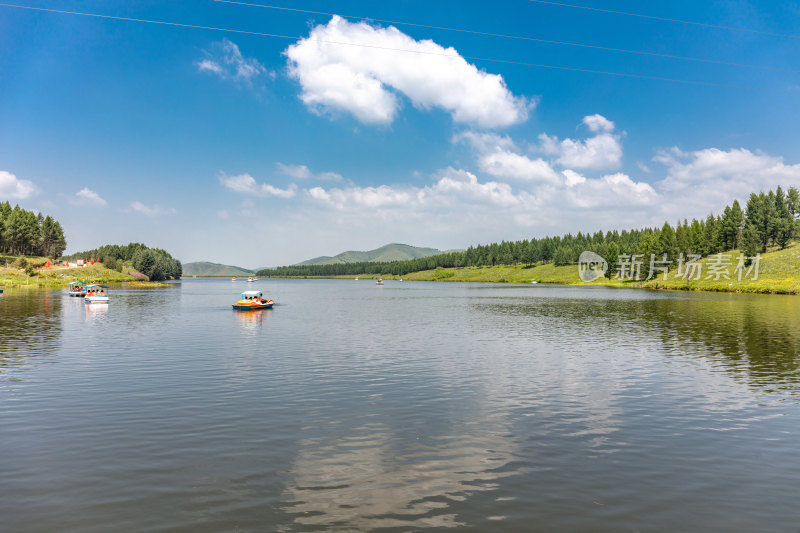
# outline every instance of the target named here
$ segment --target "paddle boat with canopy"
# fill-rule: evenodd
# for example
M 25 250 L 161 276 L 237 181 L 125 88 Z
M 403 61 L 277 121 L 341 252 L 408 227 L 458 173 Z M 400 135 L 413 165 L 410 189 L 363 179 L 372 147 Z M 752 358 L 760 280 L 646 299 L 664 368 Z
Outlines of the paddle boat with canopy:
M 80 281 L 76 281 L 69 283 L 69 287 L 68 292 L 69 296 L 74 297 L 84 297 L 86 294 L 85 283 Z
M 244 311 L 264 309 L 271 309 L 274 304 L 273 300 L 265 298 L 261 291 L 246 291 L 241 293 L 241 299 L 232 305 L 233 309 Z
M 86 294 L 84 299 L 85 303 L 109 303 L 109 298 L 106 291 L 111 287 L 105 285 L 97 284 L 93 284 L 85 286 Z

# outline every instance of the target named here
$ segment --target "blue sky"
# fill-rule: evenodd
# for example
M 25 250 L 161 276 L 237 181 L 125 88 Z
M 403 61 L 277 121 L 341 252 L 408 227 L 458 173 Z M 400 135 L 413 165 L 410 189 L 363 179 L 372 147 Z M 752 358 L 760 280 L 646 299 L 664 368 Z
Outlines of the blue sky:
M 704 216 L 755 190 L 800 184 L 800 37 L 800 1 L 677 1 L 660 3 L 613 0 L 553 3 L 527 0 L 366 2 L 309 0 L 273 4 L 300 12 L 218 1 L 125 2 L 20 0 L 18 5 L 115 17 L 105 18 L 0 6 L 0 199 L 55 216 L 65 228 L 70 252 L 130 240 L 166 249 L 185 262 L 204 260 L 255 267 L 294 263 L 314 256 L 369 249 L 391 242 L 448 249 L 483 243 L 601 229 L 620 229 Z M 132 21 L 121 18 L 177 23 L 183 26 Z

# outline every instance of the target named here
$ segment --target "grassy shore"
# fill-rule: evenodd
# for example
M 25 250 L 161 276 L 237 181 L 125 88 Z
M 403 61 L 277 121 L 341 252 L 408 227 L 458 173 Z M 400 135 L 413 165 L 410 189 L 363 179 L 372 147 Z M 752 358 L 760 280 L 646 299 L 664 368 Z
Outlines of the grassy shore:
M 71 281 L 81 281 L 87 283 L 99 283 L 104 284 L 119 283 L 132 284 L 145 287 L 156 287 L 166 285 L 162 283 L 147 281 L 146 277 L 130 269 L 125 269 L 121 272 L 106 268 L 100 263 L 83 267 L 62 268 L 64 267 L 36 268 L 33 275 L 28 275 L 24 269 L 15 268 L 12 264 L 17 260 L 17 256 L 0 255 L 0 287 L 7 288 L 66 288 Z M 36 265 L 44 265 L 48 259 L 39 257 L 25 257 L 29 264 Z
M 527 283 L 532 282 L 577 285 L 599 285 L 619 287 L 703 291 L 755 293 L 800 294 L 800 244 L 795 243 L 783 250 L 769 251 L 761 256 L 757 281 L 752 279 L 753 273 L 742 275 L 741 282 L 735 270 L 739 255 L 738 251 L 728 252 L 731 263 L 717 279 L 709 278 L 709 265 L 715 261 L 713 256 L 701 260 L 702 272 L 699 280 L 688 281 L 680 277 L 673 266 L 664 281 L 662 273 L 658 273 L 655 279 L 623 281 L 614 276 L 610 279 L 601 278 L 589 283 L 582 282 L 579 277 L 577 265 L 559 266 L 548 264 L 532 266 L 515 265 L 509 266 L 474 267 L 439 269 L 406 274 L 403 278 L 407 280 L 446 281 L 506 282 Z

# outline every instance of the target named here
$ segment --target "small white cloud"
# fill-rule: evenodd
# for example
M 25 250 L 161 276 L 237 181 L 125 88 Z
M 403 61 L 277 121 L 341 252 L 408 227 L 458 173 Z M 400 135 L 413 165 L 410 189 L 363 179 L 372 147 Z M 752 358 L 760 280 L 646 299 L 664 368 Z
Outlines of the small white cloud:
M 292 198 L 296 195 L 297 190 L 297 186 L 291 183 L 287 189 L 281 189 L 268 184 L 262 184 L 260 187 L 260 192 L 262 196 L 273 196 L 283 198 L 285 199 Z
M 296 179 L 307 179 L 313 176 L 309 168 L 305 165 L 289 165 L 278 162 L 276 166 L 280 172 Z
M 558 137 L 548 135 L 543 133 L 539 137 L 539 149 L 544 153 L 558 156 L 556 162 L 566 167 L 584 169 L 611 169 L 616 168 L 620 165 L 622 156 L 622 149 L 619 135 L 612 134 L 614 123 L 599 115 L 584 116 L 583 122 L 596 135 L 585 140 L 564 139 L 559 141 Z
M 87 188 L 83 188 L 74 195 L 80 203 L 86 203 L 98 206 L 106 206 L 107 202 L 101 197 L 100 197 L 98 193 Z
M 615 128 L 615 123 L 596 113 L 595 115 L 585 116 L 582 121 L 593 133 L 602 132 L 612 132 Z
M 219 177 L 220 184 L 233 191 L 243 193 L 255 194 L 257 190 L 257 184 L 254 178 L 248 174 L 245 174 L 233 176 L 228 176 L 223 173 Z
M 346 210 L 354 207 L 371 208 L 369 209 L 396 207 L 409 207 L 415 200 L 414 190 L 404 190 L 385 185 L 377 187 L 363 187 L 335 188 L 328 190 L 318 187 L 311 188 L 307 191 L 310 197 L 315 200 L 341 210 Z
M 212 60 L 208 59 L 204 59 L 196 62 L 197 67 L 201 72 L 204 71 L 211 72 L 220 76 L 224 78 L 224 70 L 220 64 Z
M 481 170 L 497 178 L 525 182 L 548 182 L 555 183 L 560 181 L 560 179 L 549 163 L 539 158 L 533 159 L 517 152 L 517 147 L 510 137 L 484 133 L 478 133 L 470 131 L 458 134 L 453 137 L 453 142 L 466 142 L 479 154 L 478 163 Z
M 301 100 L 313 111 L 320 114 L 342 111 L 350 113 L 363 123 L 387 124 L 393 121 L 401 104 L 397 93 L 402 93 L 419 109 L 440 108 L 450 113 L 453 120 L 489 128 L 509 125 L 525 121 L 533 103 L 510 92 L 501 76 L 480 70 L 460 56 L 455 49 L 443 47 L 430 40 L 417 41 L 393 27 L 382 28 L 363 23 L 352 23 L 334 15 L 328 24 L 314 27 L 309 36 L 290 46 L 285 53 L 288 59 L 290 76 L 297 80 L 302 87 Z
M 159 205 L 148 206 L 138 201 L 134 201 L 129 205 L 134 211 L 149 217 L 154 217 L 164 215 L 173 214 L 177 211 L 173 208 L 164 207 Z
M 223 79 L 244 83 L 250 85 L 258 77 L 265 74 L 274 79 L 274 72 L 267 70 L 257 59 L 244 57 L 237 45 L 227 38 L 217 42 L 212 43 L 209 50 L 203 50 L 204 58 L 195 62 L 199 72 L 211 73 Z
M 38 192 L 37 187 L 30 181 L 18 178 L 13 174 L 6 171 L 0 171 L 0 198 L 11 199 L 26 199 Z
M 513 140 L 508 135 L 502 136 L 490 133 L 470 131 L 466 131 L 454 135 L 452 138 L 452 143 L 464 142 L 470 145 L 476 151 L 480 153 L 489 153 L 501 150 L 517 150 L 517 147 Z
M 262 197 L 266 197 L 273 196 L 283 198 L 291 198 L 295 196 L 297 191 L 297 186 L 291 183 L 287 189 L 281 189 L 269 184 L 258 184 L 254 178 L 248 174 L 244 174 L 235 176 L 228 176 L 224 173 L 219 176 L 220 183 L 225 187 L 236 192 Z
M 285 164 L 278 162 L 276 166 L 279 172 L 283 174 L 299 180 L 313 179 L 325 181 L 342 181 L 343 177 L 339 174 L 334 172 L 323 172 L 315 174 L 305 165 L 295 165 Z

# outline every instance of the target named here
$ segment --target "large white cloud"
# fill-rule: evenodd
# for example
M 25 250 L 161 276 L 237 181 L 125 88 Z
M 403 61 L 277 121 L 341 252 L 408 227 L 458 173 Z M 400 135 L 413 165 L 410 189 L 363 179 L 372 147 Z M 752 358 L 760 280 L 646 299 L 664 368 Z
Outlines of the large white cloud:
M 525 153 L 531 146 L 506 135 L 469 131 L 454 135 L 452 142 L 468 145 L 471 160 L 432 172 L 425 183 L 420 173 L 409 184 L 360 186 L 341 178 L 349 185 L 311 184 L 276 207 L 290 230 L 314 236 L 303 240 L 304 251 L 298 252 L 298 261 L 317 254 L 320 249 L 336 252 L 356 246 L 378 246 L 387 242 L 404 242 L 442 248 L 465 247 L 471 244 L 590 231 L 661 226 L 664 221 L 705 217 L 710 211 L 717 212 L 735 199 L 745 202 L 750 192 L 800 185 L 800 164 L 786 164 L 783 158 L 744 149 L 721 150 L 715 147 L 686 153 L 675 148 L 660 152 L 653 160 L 658 163 L 647 175 L 647 181 L 624 172 L 585 170 L 529 157 Z M 224 186 L 248 194 L 261 192 L 260 185 L 248 174 L 220 180 Z M 614 123 L 599 115 L 589 115 L 582 122 L 596 137 L 614 133 Z M 281 172 L 301 180 L 315 176 L 305 165 L 285 165 Z
M 223 79 L 250 84 L 258 77 L 266 74 L 274 77 L 274 73 L 266 69 L 257 59 L 244 57 L 237 45 L 227 38 L 217 42 L 212 43 L 208 50 L 203 51 L 203 59 L 196 61 L 195 65 L 199 71 L 213 74 Z
M 622 157 L 622 147 L 619 135 L 613 133 L 615 126 L 613 122 L 598 114 L 584 117 L 583 122 L 595 135 L 585 140 L 566 139 L 560 140 L 555 136 L 550 136 L 544 133 L 539 136 L 540 148 L 544 153 L 557 156 L 556 162 L 568 168 L 599 170 L 615 169 L 619 167 Z
M 17 200 L 26 199 L 38 192 L 37 187 L 30 181 L 18 178 L 9 172 L 5 171 L 0 171 L 0 200 L 9 200 L 7 199 Z
M 393 27 L 382 28 L 363 23 L 351 23 L 335 15 L 328 24 L 314 27 L 309 36 L 290 46 L 286 51 L 290 75 L 299 81 L 302 87 L 301 100 L 315 112 L 347 111 L 364 123 L 387 124 L 394 120 L 400 105 L 396 92 L 405 94 L 417 108 L 439 107 L 450 113 L 454 121 L 488 128 L 511 125 L 525 120 L 532 103 L 511 93 L 500 75 L 486 73 L 466 61 L 451 47 L 445 48 L 430 40 L 417 41 Z
M 676 147 L 659 153 L 653 160 L 666 166 L 667 176 L 656 185 L 664 192 L 670 211 L 684 210 L 684 217 L 702 216 L 712 210 L 717 212 L 736 199 L 746 201 L 750 193 L 774 189 L 779 186 L 786 188 L 790 186 L 800 187 L 800 164 L 786 164 L 783 158 L 743 148 L 725 150 L 710 148 L 685 153 Z

